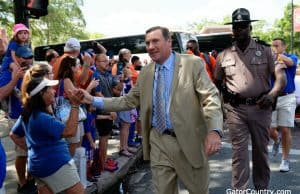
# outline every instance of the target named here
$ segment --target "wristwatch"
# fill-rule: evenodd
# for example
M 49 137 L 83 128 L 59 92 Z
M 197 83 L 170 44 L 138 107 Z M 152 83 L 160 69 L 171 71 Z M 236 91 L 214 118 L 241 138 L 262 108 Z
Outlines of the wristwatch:
M 221 137 L 219 138 L 223 138 L 224 135 L 223 130 L 219 129 L 212 129 L 212 131 L 213 131 L 217 133 L 219 133 L 217 134 Z

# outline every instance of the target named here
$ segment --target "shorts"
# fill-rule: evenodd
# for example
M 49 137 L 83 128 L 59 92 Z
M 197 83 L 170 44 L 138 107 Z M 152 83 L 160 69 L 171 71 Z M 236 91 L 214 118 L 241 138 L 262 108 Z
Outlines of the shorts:
M 99 136 L 106 136 L 110 135 L 110 134 L 112 130 L 113 120 L 105 119 L 100 119 L 102 120 L 97 119 L 96 122 L 96 126 L 98 133 Z
M 11 129 L 10 125 L 9 124 L 9 120 L 7 115 L 6 115 L 7 113 L 0 109 L 0 135 L 1 138 L 6 137 L 8 136 Z
M 84 127 L 83 122 L 79 122 L 78 125 L 77 131 L 75 136 L 67 138 L 65 138 L 67 143 L 69 144 L 74 143 L 79 143 L 84 135 Z
M 54 173 L 49 176 L 43 178 L 35 177 L 36 182 L 38 188 L 47 185 L 54 193 L 58 193 L 63 191 L 73 186 L 77 183 L 81 181 L 80 180 L 75 163 L 73 159 L 71 159 L 68 163 L 64 165 Z
M 28 156 L 27 152 L 28 151 L 23 149 L 17 145 L 15 145 L 15 150 L 17 158 L 18 157 L 26 157 Z M 18 119 L 13 119 L 9 118 L 8 125 L 9 123 L 9 128 L 11 129 L 17 120 Z
M 120 111 L 122 112 L 117 112 L 118 116 L 120 120 L 120 121 L 128 123 L 132 123 L 131 119 L 131 115 L 130 111 Z
M 284 96 L 278 97 L 275 111 L 272 112 L 272 118 L 271 127 L 273 128 L 277 128 L 278 126 L 285 127 L 294 127 L 295 112 L 296 106 L 296 98 L 295 94 L 289 94 Z

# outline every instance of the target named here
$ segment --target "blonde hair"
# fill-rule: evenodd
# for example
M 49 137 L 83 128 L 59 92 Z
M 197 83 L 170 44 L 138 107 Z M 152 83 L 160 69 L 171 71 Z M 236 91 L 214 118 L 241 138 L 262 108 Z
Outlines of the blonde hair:
M 51 66 L 45 63 L 39 63 L 41 64 L 36 64 L 31 67 L 31 68 L 26 71 L 24 76 L 23 79 L 21 87 L 21 100 L 23 104 L 24 105 L 29 98 L 29 94 L 27 92 L 27 88 L 28 84 L 32 79 L 36 78 L 40 78 L 45 77 L 52 73 L 52 71 Z

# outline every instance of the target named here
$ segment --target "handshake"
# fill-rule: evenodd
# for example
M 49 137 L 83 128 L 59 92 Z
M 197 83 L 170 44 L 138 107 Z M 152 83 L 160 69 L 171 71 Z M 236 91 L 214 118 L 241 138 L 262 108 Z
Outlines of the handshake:
M 93 100 L 94 97 L 91 95 L 86 91 L 82 89 L 72 89 L 67 92 L 67 96 L 69 99 L 71 104 L 73 105 L 88 104 L 92 104 Z

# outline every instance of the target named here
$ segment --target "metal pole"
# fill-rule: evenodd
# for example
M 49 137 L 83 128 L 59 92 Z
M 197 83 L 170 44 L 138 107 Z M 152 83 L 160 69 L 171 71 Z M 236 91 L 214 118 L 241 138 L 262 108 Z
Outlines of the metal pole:
M 29 23 L 28 16 L 26 13 L 26 9 L 25 9 L 27 0 L 14 0 L 14 8 L 15 20 L 15 24 L 20 23 L 22 23 L 28 27 L 29 27 Z
M 294 37 L 293 38 L 294 32 L 294 9 L 293 0 L 291 0 L 291 13 L 292 11 L 291 16 L 291 53 L 293 53 L 293 49 Z

